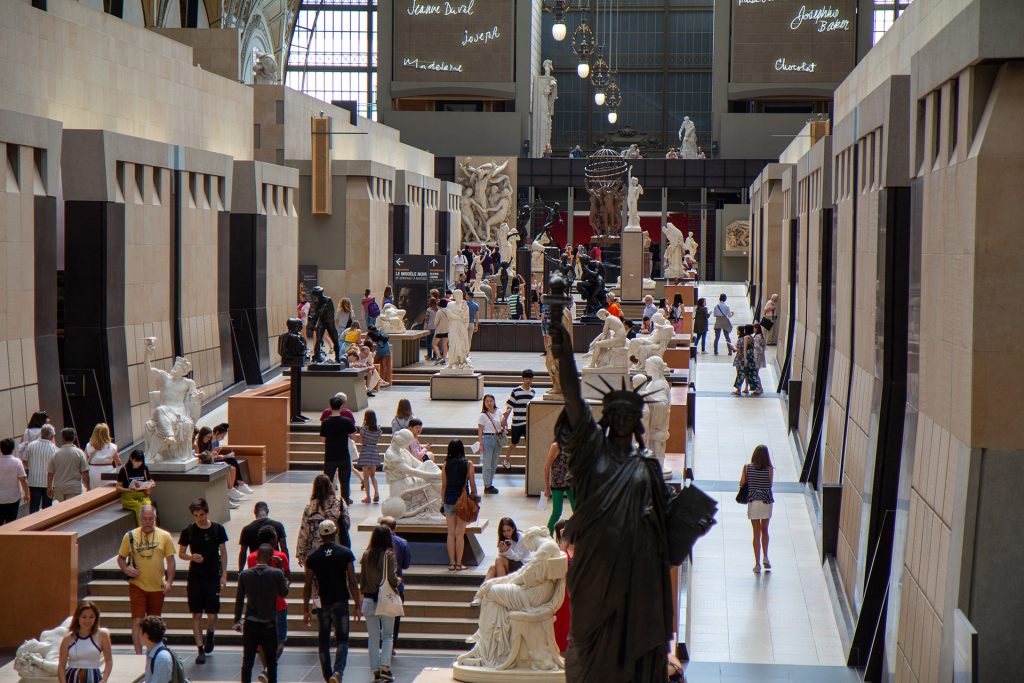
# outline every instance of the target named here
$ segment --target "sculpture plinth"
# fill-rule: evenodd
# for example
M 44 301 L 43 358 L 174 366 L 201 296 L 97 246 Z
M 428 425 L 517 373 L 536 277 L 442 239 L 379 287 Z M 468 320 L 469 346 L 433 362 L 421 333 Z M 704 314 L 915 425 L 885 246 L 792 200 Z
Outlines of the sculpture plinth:
M 483 375 L 470 371 L 465 373 L 455 372 L 439 372 L 431 377 L 430 386 L 430 399 L 435 400 L 482 400 L 484 388 L 484 380 Z
M 194 457 L 190 459 L 182 461 L 156 461 L 152 462 L 147 465 L 151 472 L 161 472 L 176 473 L 187 472 L 197 467 L 200 463 L 198 458 Z

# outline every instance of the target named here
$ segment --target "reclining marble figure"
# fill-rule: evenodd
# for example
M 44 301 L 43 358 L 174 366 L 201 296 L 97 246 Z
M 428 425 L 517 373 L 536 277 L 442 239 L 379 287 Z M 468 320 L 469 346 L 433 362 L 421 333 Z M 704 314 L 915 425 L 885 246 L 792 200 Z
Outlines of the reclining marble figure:
M 414 438 L 410 430 L 402 429 L 394 434 L 384 457 L 385 477 L 391 494 L 382 504 L 381 511 L 383 515 L 391 516 L 402 523 L 413 523 L 446 524 L 440 512 L 442 499 L 441 486 L 442 473 L 432 460 L 419 461 L 408 449 Z

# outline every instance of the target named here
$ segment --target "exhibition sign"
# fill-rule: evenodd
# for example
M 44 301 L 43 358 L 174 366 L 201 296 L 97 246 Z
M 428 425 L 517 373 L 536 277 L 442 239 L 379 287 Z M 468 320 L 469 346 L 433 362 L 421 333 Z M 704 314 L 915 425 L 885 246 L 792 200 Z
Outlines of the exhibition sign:
M 455 83 L 508 83 L 514 81 L 515 0 L 395 0 L 393 4 L 393 81 Z
M 435 288 L 444 293 L 447 287 L 448 256 L 439 255 L 395 254 L 392 260 L 392 279 L 396 306 L 406 311 L 405 321 L 408 329 L 422 322 L 427 305 L 430 289 Z
M 836 0 L 826 3 L 809 3 L 805 0 L 731 0 L 731 47 L 730 82 L 755 84 L 770 83 L 794 84 L 799 83 L 833 84 L 841 82 L 855 66 L 856 46 L 856 0 Z

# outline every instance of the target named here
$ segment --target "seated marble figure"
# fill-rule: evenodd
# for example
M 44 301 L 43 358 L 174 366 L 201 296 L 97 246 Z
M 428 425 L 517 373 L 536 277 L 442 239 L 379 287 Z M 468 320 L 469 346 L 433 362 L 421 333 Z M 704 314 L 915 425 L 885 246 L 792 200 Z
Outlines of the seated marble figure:
M 401 523 L 445 525 L 445 520 L 440 511 L 442 502 L 441 485 L 441 469 L 431 460 L 420 461 L 409 450 L 415 436 L 407 429 L 402 429 L 394 434 L 384 457 L 384 472 L 391 496 L 383 501 L 381 514 L 393 517 Z
M 29 639 L 20 645 L 15 653 L 14 668 L 22 680 L 56 680 L 61 644 L 70 629 L 71 617 L 68 617 L 61 625 L 41 633 L 39 639 Z
M 458 681 L 460 666 L 505 671 L 560 672 L 565 666 L 554 637 L 555 614 L 565 598 L 565 583 L 567 572 L 567 558 L 544 527 L 534 527 L 525 532 L 523 541 L 531 551 L 531 557 L 522 568 L 512 574 L 486 581 L 477 592 L 474 603 L 480 606 L 479 629 L 467 642 L 475 643 L 472 649 L 457 658 L 454 676 Z

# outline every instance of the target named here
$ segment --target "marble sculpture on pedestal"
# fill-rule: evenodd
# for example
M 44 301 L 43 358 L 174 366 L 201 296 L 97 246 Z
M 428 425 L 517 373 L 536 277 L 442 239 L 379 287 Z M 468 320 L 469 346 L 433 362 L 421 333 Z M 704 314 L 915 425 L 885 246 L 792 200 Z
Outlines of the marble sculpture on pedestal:
M 636 359 L 634 369 L 642 369 L 647 359 L 653 357 L 662 358 L 674 333 L 674 328 L 666 319 L 660 311 L 654 314 L 651 319 L 652 327 L 651 333 L 647 335 L 639 335 L 628 341 L 628 354 L 630 358 Z
M 448 353 L 446 366 L 441 370 L 441 374 L 472 374 L 473 365 L 470 355 L 471 338 L 469 332 L 469 325 L 470 313 L 468 305 L 465 301 L 463 291 L 457 289 L 453 294 L 453 298 L 445 310 L 446 315 L 449 320 Z
M 680 152 L 680 157 L 684 159 L 693 159 L 697 158 L 697 148 L 696 129 L 694 124 L 688 116 L 685 115 L 678 134 L 681 143 Z
M 688 231 L 686 238 L 683 243 L 684 249 L 689 252 L 693 260 L 696 261 L 698 252 L 698 243 L 693 236 L 692 231 Z
M 378 330 L 387 334 L 406 332 L 405 321 L 406 310 L 398 308 L 390 303 L 386 303 L 381 310 L 381 313 L 376 322 L 376 326 Z
M 409 447 L 414 437 L 410 430 L 402 429 L 394 434 L 384 457 L 384 472 L 390 495 L 381 505 L 382 514 L 391 516 L 402 523 L 431 523 L 444 524 L 444 519 L 440 512 L 442 498 L 441 491 L 442 474 L 438 466 L 431 460 L 421 461 L 411 454 Z
M 13 667 L 22 680 L 40 680 L 53 681 L 57 680 L 59 658 L 61 643 L 69 632 L 72 617 L 68 617 L 62 624 L 50 630 L 43 631 L 38 639 L 29 639 L 22 643 L 16 650 Z
M 277 72 L 277 63 L 272 54 L 262 52 L 257 48 L 253 48 L 253 78 L 255 84 L 276 84 L 278 79 Z
M 633 228 L 639 229 L 640 225 L 638 209 L 638 205 L 639 197 L 644 193 L 643 188 L 639 183 L 638 178 L 632 175 L 630 167 L 627 201 L 627 219 L 626 230 Z
M 149 378 L 157 384 L 158 389 L 149 392 L 151 411 L 151 418 L 144 424 L 144 444 L 145 452 L 151 463 L 187 463 L 194 460 L 192 445 L 195 421 L 201 416 L 201 405 L 204 394 L 188 376 L 193 367 L 186 358 L 176 357 L 169 373 L 153 366 L 152 362 L 156 349 L 156 337 L 148 337 L 144 339 L 145 349 L 144 364 Z
M 684 277 L 685 273 L 683 262 L 683 243 L 682 232 L 669 221 L 663 227 L 663 235 L 667 243 L 664 256 L 664 274 L 667 279 L 679 279 Z
M 521 569 L 511 574 L 486 581 L 479 589 L 473 601 L 480 606 L 479 629 L 466 641 L 474 644 L 473 648 L 456 659 L 454 678 L 461 681 L 460 668 L 480 668 L 509 673 L 560 672 L 564 664 L 554 637 L 555 613 L 564 601 L 567 570 L 567 557 L 550 537 L 545 527 L 534 527 L 523 533 L 523 543 L 531 552 L 530 558 Z M 489 680 L 502 680 L 501 676 L 495 675 Z M 528 677 L 515 680 L 538 680 Z
M 667 440 L 669 436 L 671 399 L 670 394 L 670 385 L 666 377 L 670 370 L 663 359 L 656 356 L 648 357 L 643 367 L 644 374 L 636 377 L 646 377 L 646 382 L 643 386 L 642 391 L 645 401 L 644 429 L 647 436 L 646 442 L 653 455 L 664 465 Z
M 624 372 L 628 367 L 627 349 L 629 340 L 623 323 L 618 317 L 611 315 L 606 309 L 602 309 L 597 312 L 597 317 L 605 323 L 601 332 L 590 344 L 589 351 L 583 358 L 588 360 L 587 368 L 599 368 L 620 369 Z
M 517 229 L 510 227 L 508 223 L 503 222 L 498 229 L 497 245 L 498 245 L 501 263 L 509 265 L 507 269 L 509 278 L 514 278 L 516 274 L 515 256 L 520 235 Z
M 471 266 L 474 273 L 473 288 L 474 295 L 480 294 L 484 293 L 482 288 L 484 283 L 483 270 L 481 251 L 476 251 L 473 255 Z
M 538 77 L 536 83 L 534 132 L 535 136 L 535 143 L 534 148 L 536 156 L 540 157 L 542 152 L 551 144 L 552 124 L 555 104 L 558 98 L 558 85 L 557 80 L 552 74 L 552 62 L 549 58 L 543 61 L 543 74 Z

